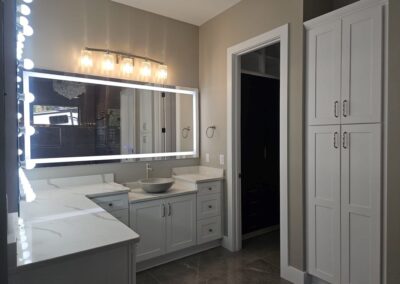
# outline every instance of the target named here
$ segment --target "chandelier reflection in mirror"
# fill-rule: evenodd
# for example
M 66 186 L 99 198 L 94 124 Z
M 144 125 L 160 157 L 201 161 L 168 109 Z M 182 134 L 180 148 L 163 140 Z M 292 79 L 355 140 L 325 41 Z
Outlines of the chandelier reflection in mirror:
M 105 75 L 112 76 L 111 75 L 132 78 L 141 81 L 151 82 L 165 84 L 168 77 L 168 66 L 163 63 L 163 62 L 146 57 L 117 51 L 87 47 L 81 51 L 79 62 L 81 70 L 88 73 L 97 73 L 99 72 Z

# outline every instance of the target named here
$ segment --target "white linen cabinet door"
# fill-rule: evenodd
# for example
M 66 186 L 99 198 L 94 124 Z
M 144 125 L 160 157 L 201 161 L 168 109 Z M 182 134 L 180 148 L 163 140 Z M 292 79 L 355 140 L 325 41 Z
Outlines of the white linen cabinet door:
M 373 284 L 380 283 L 380 214 L 381 192 L 381 126 L 378 124 L 364 124 L 360 125 L 346 125 L 342 126 L 342 138 L 341 185 L 342 195 L 341 199 L 342 265 L 342 283 L 363 284 Z
M 140 238 L 136 251 L 136 259 L 138 262 L 159 256 L 164 254 L 166 250 L 166 245 L 165 241 L 166 235 L 166 208 L 162 200 L 157 200 L 151 201 L 130 204 L 130 227 L 139 234 Z
M 340 283 L 340 140 L 340 125 L 334 125 L 330 126 L 312 126 L 308 128 L 307 155 L 307 195 L 308 221 L 307 225 L 308 255 L 308 272 L 317 277 L 330 283 Z
M 307 105 L 308 121 L 308 125 L 319 125 L 340 124 L 340 112 L 341 66 L 341 20 L 313 28 L 307 31 L 307 76 L 306 89 L 308 101 Z
M 383 29 L 383 6 L 379 6 L 364 10 L 343 18 L 342 25 L 342 119 L 342 124 L 373 123 L 377 123 L 381 122 L 382 94 L 383 89 L 382 85 Z
M 196 231 L 197 227 L 196 216 L 196 194 L 187 195 L 166 199 L 165 202 L 167 209 L 167 253 L 179 250 L 192 246 L 196 245 Z

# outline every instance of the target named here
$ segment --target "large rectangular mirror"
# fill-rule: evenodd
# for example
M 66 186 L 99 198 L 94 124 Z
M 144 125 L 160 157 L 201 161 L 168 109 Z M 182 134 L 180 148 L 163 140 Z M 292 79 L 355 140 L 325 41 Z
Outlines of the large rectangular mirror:
M 102 78 L 60 74 L 49 72 L 24 72 L 24 91 L 25 97 L 23 105 L 25 130 L 34 135 L 25 135 L 24 146 L 25 159 L 28 163 L 54 165 L 61 163 L 103 161 L 135 159 L 146 159 L 168 157 L 198 157 L 198 93 L 196 89 L 141 84 L 129 81 L 114 80 L 106 80 Z

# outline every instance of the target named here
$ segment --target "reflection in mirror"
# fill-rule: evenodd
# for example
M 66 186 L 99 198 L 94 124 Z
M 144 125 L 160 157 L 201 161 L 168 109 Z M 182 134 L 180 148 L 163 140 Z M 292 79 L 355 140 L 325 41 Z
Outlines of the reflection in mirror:
M 93 161 L 88 157 L 95 157 L 98 162 L 103 155 L 105 160 L 135 158 L 147 158 L 168 156 L 196 156 L 196 144 L 195 137 L 197 97 L 195 92 L 182 91 L 172 89 L 152 88 L 147 85 L 145 89 L 140 89 L 141 85 L 126 86 L 122 83 L 114 85 L 102 84 L 103 80 L 98 80 L 94 83 L 66 80 L 62 80 L 40 76 L 27 76 L 29 92 L 34 93 L 35 99 L 31 104 L 23 104 L 30 115 L 29 123 L 36 129 L 35 133 L 28 142 L 30 146 L 30 158 L 36 163 L 43 163 L 66 162 Z M 156 154 L 155 156 L 149 155 L 136 156 L 142 154 Z M 76 158 L 71 160 L 59 159 L 64 158 Z

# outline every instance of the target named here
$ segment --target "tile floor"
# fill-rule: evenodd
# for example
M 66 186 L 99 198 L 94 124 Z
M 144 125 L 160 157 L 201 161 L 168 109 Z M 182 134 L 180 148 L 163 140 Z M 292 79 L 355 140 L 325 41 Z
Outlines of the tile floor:
M 279 277 L 279 231 L 275 231 L 267 234 L 244 241 L 242 250 L 233 254 L 221 247 L 210 250 L 175 261 L 138 273 L 137 278 L 137 284 L 170 284 L 174 283 L 178 284 L 223 283 L 235 284 L 244 283 L 248 284 L 257 283 L 269 283 L 273 284 L 284 283 L 291 283 L 284 280 Z

